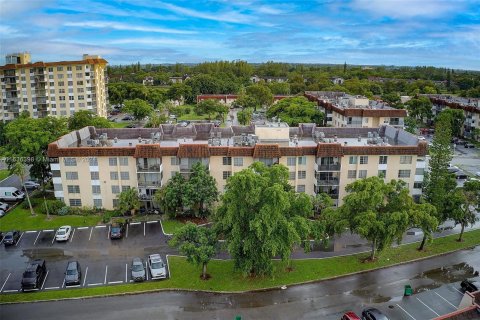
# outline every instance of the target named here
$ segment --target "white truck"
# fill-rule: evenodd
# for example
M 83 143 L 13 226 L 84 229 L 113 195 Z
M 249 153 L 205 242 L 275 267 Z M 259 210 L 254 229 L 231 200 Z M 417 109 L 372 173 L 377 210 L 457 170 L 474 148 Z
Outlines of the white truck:
M 7 201 L 19 201 L 24 199 L 25 198 L 25 194 L 21 191 L 14 187 L 0 187 L 0 200 Z

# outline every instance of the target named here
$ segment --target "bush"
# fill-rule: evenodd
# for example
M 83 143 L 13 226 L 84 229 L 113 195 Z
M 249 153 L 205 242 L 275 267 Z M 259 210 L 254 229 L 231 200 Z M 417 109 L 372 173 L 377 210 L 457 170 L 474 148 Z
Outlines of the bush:
M 58 200 L 50 200 L 52 201 L 47 201 L 48 213 L 52 215 L 58 215 L 59 210 L 66 206 L 65 205 L 62 201 Z M 46 208 L 45 207 L 45 203 L 41 203 L 37 208 L 38 212 L 42 214 L 47 214 Z
M 43 203 L 43 199 L 34 198 L 30 198 L 30 200 L 32 207 L 36 208 L 37 207 L 41 204 Z M 25 198 L 21 205 L 21 208 L 25 209 L 29 209 L 30 208 L 29 205 L 28 200 Z
M 66 206 L 65 206 L 61 208 L 57 211 L 57 215 L 62 216 L 69 215 L 70 213 L 70 207 Z
M 103 223 L 107 223 L 110 222 L 111 218 L 114 217 L 119 217 L 124 216 L 121 213 L 121 212 L 114 210 L 116 211 L 105 211 L 102 217 L 102 219 Z

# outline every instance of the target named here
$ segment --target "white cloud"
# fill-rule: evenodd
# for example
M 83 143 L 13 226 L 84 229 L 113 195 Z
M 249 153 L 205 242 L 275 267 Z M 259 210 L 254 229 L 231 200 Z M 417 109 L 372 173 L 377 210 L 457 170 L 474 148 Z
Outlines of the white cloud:
M 222 46 L 218 42 L 201 40 L 195 40 L 189 39 L 186 40 L 178 39 L 162 38 L 146 37 L 141 38 L 124 38 L 113 40 L 107 43 L 116 45 L 129 44 L 138 44 L 154 46 L 165 46 L 184 47 L 191 48 L 194 50 L 200 48 L 218 48 Z
M 175 29 L 155 27 L 143 26 L 131 24 L 127 24 L 115 22 L 105 21 L 85 21 L 83 22 L 68 22 L 64 24 L 64 26 L 73 27 L 104 29 L 124 30 L 146 32 L 164 33 L 179 34 L 193 34 L 197 32 L 193 31 Z

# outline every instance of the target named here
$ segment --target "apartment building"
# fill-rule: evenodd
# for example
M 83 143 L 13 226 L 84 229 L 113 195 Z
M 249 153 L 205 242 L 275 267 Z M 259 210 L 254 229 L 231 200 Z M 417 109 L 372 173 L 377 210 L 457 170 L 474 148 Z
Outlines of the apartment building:
M 99 116 L 106 117 L 107 113 L 106 69 L 107 61 L 98 56 L 83 55 L 82 60 L 75 61 L 41 62 L 32 63 L 29 52 L 6 55 L 6 65 L 0 66 L 0 80 L 2 92 L 2 106 L 0 110 L 0 120 L 8 121 L 18 117 L 21 112 L 28 111 L 33 118 L 41 118 L 47 116 L 63 116 L 68 117 L 81 110 L 90 110 Z
M 435 117 L 438 114 L 446 108 L 457 109 L 463 110 L 465 118 L 461 133 L 465 136 L 472 138 L 475 136 L 475 131 L 476 129 L 480 130 L 480 98 L 466 98 L 447 95 L 424 95 L 429 97 L 432 103 L 432 112 Z M 476 138 L 480 140 L 480 136 L 477 132 Z
M 307 91 L 304 96 L 311 101 L 316 102 L 321 111 L 325 113 L 325 121 L 324 125 L 339 127 L 368 128 L 375 128 L 387 124 L 396 127 L 403 128 L 404 124 L 404 120 L 407 115 L 407 111 L 402 109 L 396 109 L 389 106 L 384 102 L 372 101 L 363 96 L 354 96 L 341 92 L 315 91 Z
M 70 206 L 92 206 L 112 209 L 118 204 L 117 196 L 123 189 L 137 187 L 143 204 L 148 209 L 156 206 L 151 200 L 153 194 L 164 185 L 177 172 L 188 176 L 194 163 L 201 162 L 209 167 L 211 175 L 215 178 L 219 190 L 223 192 L 229 177 L 259 160 L 267 165 L 284 164 L 289 170 L 289 181 L 297 192 L 304 192 L 311 195 L 324 192 L 330 195 L 338 205 L 342 203 L 346 185 L 358 179 L 373 176 L 383 176 L 386 180 L 400 179 L 406 182 L 412 195 L 417 196 L 421 194 L 427 148 L 427 144 L 401 129 L 386 125 L 379 128 L 342 128 L 318 127 L 314 124 L 302 124 L 297 127 L 290 127 L 284 123 L 270 123 L 259 125 L 219 128 L 210 123 L 191 124 L 186 127 L 165 124 L 158 128 L 116 129 L 102 129 L 88 127 L 69 133 L 48 146 L 48 155 L 51 159 L 55 196 Z

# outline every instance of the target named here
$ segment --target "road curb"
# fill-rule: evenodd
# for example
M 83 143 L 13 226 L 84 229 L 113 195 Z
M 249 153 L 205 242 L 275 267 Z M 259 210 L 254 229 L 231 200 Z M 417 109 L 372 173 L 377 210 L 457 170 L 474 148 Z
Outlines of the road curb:
M 282 287 L 286 288 L 308 284 L 323 282 L 346 277 L 385 269 L 402 265 L 404 265 L 455 253 L 460 251 L 473 249 L 480 245 L 480 244 L 472 246 L 434 255 L 397 263 L 390 265 L 367 270 L 364 270 L 326 278 L 310 280 L 286 285 L 281 285 L 251 290 L 235 291 L 202 290 L 196 289 L 174 288 L 163 288 L 147 290 L 126 292 L 107 294 L 96 295 L 77 297 L 52 299 L 48 299 L 27 301 L 5 302 L 0 302 L 0 305 L 34 303 L 70 300 L 77 300 L 123 296 L 162 292 L 168 291 L 171 292 L 199 292 L 206 293 L 229 294 L 240 294 L 271 291 L 284 289 Z M 171 271 L 169 270 L 170 278 L 171 276 Z M 167 258 L 167 264 L 168 262 L 168 256 Z

